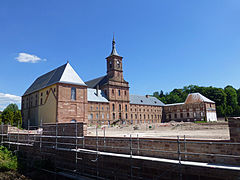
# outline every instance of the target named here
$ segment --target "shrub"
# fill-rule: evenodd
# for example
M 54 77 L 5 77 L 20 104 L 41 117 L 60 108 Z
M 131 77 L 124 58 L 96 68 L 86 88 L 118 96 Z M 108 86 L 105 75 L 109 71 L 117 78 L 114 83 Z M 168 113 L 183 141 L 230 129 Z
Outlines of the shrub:
M 0 171 L 15 170 L 17 170 L 17 158 L 16 156 L 12 154 L 13 153 L 6 148 L 7 147 L 1 146 L 0 147 Z

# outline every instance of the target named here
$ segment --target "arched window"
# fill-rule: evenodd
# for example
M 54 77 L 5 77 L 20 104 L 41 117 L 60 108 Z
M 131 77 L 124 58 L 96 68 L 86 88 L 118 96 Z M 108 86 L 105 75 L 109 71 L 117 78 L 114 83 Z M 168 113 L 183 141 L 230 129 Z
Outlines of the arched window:
M 119 104 L 119 111 L 121 111 L 121 104 Z
M 118 91 L 118 95 L 120 96 L 121 95 L 121 91 L 119 89 Z
M 112 61 L 109 62 L 110 68 L 112 68 Z
M 112 110 L 115 111 L 115 106 L 116 105 L 112 104 Z
M 113 113 L 113 121 L 115 118 L 115 113 Z
M 76 100 L 76 89 L 77 88 L 73 87 L 71 89 L 71 100 Z
M 126 117 L 125 115 L 126 119 L 128 119 L 128 116 L 126 112 Z

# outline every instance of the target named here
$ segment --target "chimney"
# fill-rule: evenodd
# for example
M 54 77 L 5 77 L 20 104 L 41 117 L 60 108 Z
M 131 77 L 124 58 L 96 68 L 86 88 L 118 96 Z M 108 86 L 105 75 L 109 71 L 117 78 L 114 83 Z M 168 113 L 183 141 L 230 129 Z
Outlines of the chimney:
M 97 85 L 96 92 L 97 97 L 99 94 L 98 89 L 99 91 L 99 85 Z

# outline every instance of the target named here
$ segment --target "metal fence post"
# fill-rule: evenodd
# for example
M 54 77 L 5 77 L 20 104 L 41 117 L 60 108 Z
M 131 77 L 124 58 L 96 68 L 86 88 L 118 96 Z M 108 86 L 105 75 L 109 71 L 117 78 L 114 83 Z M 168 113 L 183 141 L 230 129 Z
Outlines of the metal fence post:
M 177 143 L 178 147 L 178 155 L 179 165 L 178 163 L 179 169 L 179 179 L 182 180 L 182 176 L 181 167 L 181 155 L 180 142 L 179 136 L 177 136 L 177 141 L 178 145 Z
M 140 147 L 139 142 L 139 137 L 137 133 L 137 153 L 139 156 L 139 145 Z
M 17 151 L 19 151 L 19 120 L 18 122 L 18 130 L 17 143 L 18 143 L 17 146 Z
M 2 135 L 1 140 L 1 145 L 3 145 L 3 121 L 1 124 L 1 137 Z
M 75 170 L 77 173 L 77 169 L 78 157 L 77 151 L 78 147 L 77 148 L 78 136 L 77 126 L 77 122 L 76 120 L 75 127 L 75 150 L 76 148 L 75 157 Z
M 8 129 L 7 135 L 8 133 L 8 146 L 10 150 L 10 144 L 11 138 L 10 137 L 11 133 L 10 135 L 9 131 Z M 8 127 L 9 129 L 9 124 L 8 123 Z
M 105 150 L 106 143 L 105 130 L 105 126 L 104 128 L 104 152 Z
M 42 150 L 42 137 L 43 129 L 42 124 L 42 120 L 41 118 L 40 125 L 40 145 L 39 143 L 40 147 L 40 153 Z
M 56 149 L 59 147 L 57 146 L 58 142 L 58 122 L 56 122 L 56 124 L 55 129 L 56 127 L 55 131 L 56 129 L 55 134 L 56 136 L 55 139 L 56 137 L 55 142 L 55 149 Z
M 97 180 L 99 175 L 98 164 L 98 129 L 97 128 L 99 127 L 96 126 L 96 156 L 97 166 L 97 170 L 96 168 L 97 172 Z
M 185 161 L 187 156 L 186 155 L 186 138 L 184 134 L 184 159 Z
M 130 163 L 131 161 L 130 165 L 131 177 L 132 180 L 132 174 L 133 176 L 132 171 L 132 153 L 133 155 L 132 148 L 132 137 L 130 133 Z
M 28 145 L 29 143 L 29 118 L 28 120 Z

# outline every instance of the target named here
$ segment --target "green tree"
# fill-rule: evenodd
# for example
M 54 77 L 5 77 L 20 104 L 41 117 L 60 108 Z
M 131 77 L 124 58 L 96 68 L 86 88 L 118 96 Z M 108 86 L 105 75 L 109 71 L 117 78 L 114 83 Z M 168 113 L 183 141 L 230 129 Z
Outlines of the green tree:
M 19 110 L 15 112 L 14 115 L 14 121 L 15 125 L 19 127 L 21 124 L 22 126 L 22 120 L 21 111 Z
M 19 122 L 20 127 L 22 123 L 22 119 L 21 112 L 22 111 L 18 110 L 18 106 L 15 104 L 10 104 L 3 110 L 2 115 L 2 122 L 4 122 L 6 124 L 17 125 L 18 125 Z
M 238 105 L 240 105 L 240 87 L 237 91 L 237 95 Z

